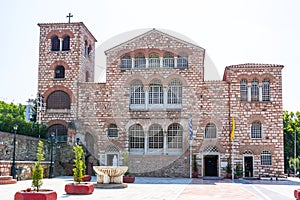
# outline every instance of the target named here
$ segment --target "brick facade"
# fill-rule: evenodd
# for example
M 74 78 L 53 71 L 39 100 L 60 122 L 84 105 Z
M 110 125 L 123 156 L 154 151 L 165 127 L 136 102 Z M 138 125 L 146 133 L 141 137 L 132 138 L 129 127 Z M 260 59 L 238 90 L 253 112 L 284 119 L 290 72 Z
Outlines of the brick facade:
M 70 97 L 70 109 L 50 109 L 46 106 L 42 111 L 42 121 L 48 124 L 62 124 L 68 129 L 68 144 L 73 145 L 78 137 L 89 153 L 98 159 L 100 165 L 110 165 L 113 156 L 117 156 L 119 165 L 125 165 L 125 152 L 129 152 L 129 165 L 131 173 L 139 175 L 158 176 L 176 176 L 189 177 L 190 120 L 192 116 L 193 128 L 192 154 L 196 155 L 199 176 L 224 176 L 227 162 L 232 153 L 230 137 L 231 127 L 231 116 L 235 115 L 235 146 L 233 150 L 236 164 L 241 166 L 243 170 L 243 176 L 278 175 L 283 173 L 283 145 L 282 100 L 281 65 L 257 64 L 246 64 L 229 66 L 225 68 L 223 80 L 215 81 L 205 81 L 205 49 L 159 30 L 154 29 L 122 43 L 106 51 L 106 83 L 94 83 L 95 38 L 82 23 L 56 23 L 51 24 L 40 24 L 40 45 L 39 78 L 38 82 L 39 92 L 45 95 L 45 100 L 56 91 L 62 91 Z M 241 80 L 247 80 L 251 92 L 251 83 L 253 79 L 258 80 L 258 88 L 260 96 L 263 90 L 262 82 L 268 79 L 270 84 L 267 92 L 271 98 L 267 101 L 262 101 L 261 96 L 258 101 L 241 101 L 241 95 L 240 86 Z M 51 51 L 51 39 L 53 35 L 63 38 L 66 34 L 70 36 L 70 49 L 66 51 Z M 137 105 L 131 102 L 132 95 L 135 91 L 132 85 L 137 80 L 143 87 L 142 103 Z M 180 83 L 180 103 L 169 103 L 174 94 L 170 93 L 171 82 Z M 257 121 L 261 123 L 261 138 L 251 138 L 251 125 Z M 57 65 L 62 65 L 65 70 L 65 77 L 58 79 L 54 78 L 54 71 Z M 262 165 L 261 160 L 263 152 L 271 153 L 271 163 Z M 144 66 L 140 67 L 133 66 L 139 54 L 145 57 Z M 216 131 L 214 137 L 207 137 L 205 133 L 208 126 L 214 127 Z M 188 56 L 188 66 L 179 67 L 180 57 Z M 122 61 L 124 54 L 132 59 L 127 60 L 133 67 L 124 67 Z M 116 125 L 117 137 L 108 137 L 112 125 Z M 133 136 L 136 127 L 140 127 L 143 134 L 142 138 Z M 151 55 L 157 56 L 158 67 L 151 67 Z M 87 58 L 85 52 L 87 41 L 91 48 Z M 161 98 L 159 103 L 151 103 L 151 98 Z M 168 54 L 172 55 L 171 64 L 164 56 Z M 172 136 L 173 127 L 177 127 L 176 134 Z M 247 168 L 250 162 L 253 168 Z M 156 91 L 158 84 L 161 88 Z M 135 145 L 142 145 L 138 149 Z

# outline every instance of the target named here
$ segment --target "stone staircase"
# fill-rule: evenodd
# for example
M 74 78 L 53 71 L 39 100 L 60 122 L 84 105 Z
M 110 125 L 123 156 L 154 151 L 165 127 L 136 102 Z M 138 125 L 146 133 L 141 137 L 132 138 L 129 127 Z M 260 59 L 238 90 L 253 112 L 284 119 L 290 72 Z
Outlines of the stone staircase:
M 0 176 L 0 185 L 5 184 L 13 184 L 17 183 L 17 180 L 12 178 L 12 176 Z

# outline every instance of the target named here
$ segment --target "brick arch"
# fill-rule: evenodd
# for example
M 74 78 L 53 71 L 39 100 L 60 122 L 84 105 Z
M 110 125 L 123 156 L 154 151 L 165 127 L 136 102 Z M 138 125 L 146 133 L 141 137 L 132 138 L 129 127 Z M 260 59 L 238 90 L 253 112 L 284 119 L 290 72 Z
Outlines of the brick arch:
M 44 92 L 44 97 L 46 102 L 48 97 L 52 92 L 60 90 L 65 92 L 69 95 L 71 103 L 75 101 L 75 96 L 74 96 L 72 91 L 68 88 L 64 86 L 58 85 L 59 86 L 55 86 L 51 88 Z
M 252 115 L 252 116 L 248 118 L 248 124 L 250 124 L 250 125 L 255 121 L 260 121 L 261 124 L 264 124 L 265 118 L 263 116 L 259 115 Z
M 144 135 L 146 135 L 147 129 L 145 128 L 147 128 L 143 123 L 142 124 L 140 120 L 136 119 L 133 119 L 129 120 L 129 122 L 125 125 L 125 129 L 128 134 L 129 132 L 129 130 L 133 125 L 138 124 L 142 126 L 144 133 Z
M 151 53 L 157 53 L 159 57 L 162 57 L 163 55 L 162 51 L 156 48 L 151 48 L 153 49 L 149 49 L 147 52 L 146 58 L 147 57 L 148 58 Z
M 50 70 L 55 70 L 56 67 L 60 65 L 64 67 L 66 71 L 67 70 L 70 70 L 70 68 L 68 64 L 66 64 L 68 63 L 62 60 L 57 60 L 59 61 L 54 61 L 50 66 Z
M 46 39 L 50 39 L 55 35 L 59 37 L 59 38 L 63 38 L 63 36 L 67 35 L 71 37 L 69 38 L 73 38 L 75 37 L 73 33 L 74 32 L 72 32 L 69 30 L 60 30 L 62 31 L 57 30 L 53 30 L 51 31 L 47 34 Z
M 242 80 L 243 79 L 247 80 L 248 84 L 250 79 L 251 81 L 251 79 L 248 74 L 241 74 L 239 75 L 238 75 L 236 79 L 237 79 L 240 84 L 241 79 Z
M 56 120 L 51 120 L 47 122 L 47 129 L 51 126 L 57 124 L 59 124 L 65 126 L 67 129 L 68 127 L 68 122 L 64 121 L 66 120 L 54 119 Z
M 275 78 L 272 74 L 266 73 L 267 74 L 263 74 L 262 73 L 261 78 L 262 81 L 267 78 L 268 80 L 269 78 L 270 83 L 275 82 Z
M 173 80 L 177 79 L 178 80 L 182 83 L 182 86 L 187 86 L 187 82 L 185 78 L 184 77 L 177 74 L 173 74 L 169 75 L 166 79 L 163 79 L 163 85 L 169 85 L 169 83 Z
M 156 79 L 160 80 L 164 87 L 164 80 L 163 82 L 164 78 L 159 74 L 155 74 L 151 75 L 150 77 L 148 77 L 146 85 L 148 86 L 151 82 L 152 80 Z
M 115 59 L 116 58 L 120 59 L 124 54 L 129 54 L 132 59 L 134 56 L 133 52 L 128 49 L 123 49 L 119 51 L 116 53 Z
M 165 53 L 172 53 L 175 58 L 177 56 L 177 52 L 172 48 L 164 48 L 164 49 L 162 52 L 161 50 L 162 56 L 163 57 Z
M 182 47 L 177 49 L 176 50 L 176 54 L 179 55 L 181 53 L 185 53 L 189 56 L 193 54 L 193 51 L 191 49 Z
M 143 76 L 136 74 L 134 75 L 133 75 L 127 79 L 124 85 L 126 86 L 124 87 L 130 87 L 131 82 L 134 80 L 140 80 L 145 87 L 147 83 L 147 81 Z
M 250 77 L 249 78 L 248 83 L 250 83 L 254 80 L 252 79 L 257 79 L 260 84 L 262 81 L 261 76 L 258 74 L 252 74 L 248 76 Z

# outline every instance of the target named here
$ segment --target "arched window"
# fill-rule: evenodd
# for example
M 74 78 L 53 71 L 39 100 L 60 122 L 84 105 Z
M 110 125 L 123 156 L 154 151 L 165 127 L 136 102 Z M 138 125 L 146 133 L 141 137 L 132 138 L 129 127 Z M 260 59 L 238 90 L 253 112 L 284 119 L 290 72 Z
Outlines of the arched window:
M 241 101 L 248 101 L 248 90 L 247 81 L 246 79 L 242 79 L 240 82 L 240 93 Z
M 70 109 L 70 105 L 71 103 L 69 95 L 66 92 L 62 91 L 54 91 L 48 96 L 47 101 L 47 109 Z
M 89 42 L 85 41 L 84 50 L 84 56 L 87 57 L 88 55 L 88 49 L 89 45 L 88 47 L 88 43 Z
M 269 166 L 272 165 L 272 156 L 270 152 L 268 151 L 263 151 L 261 154 L 261 165 Z
M 254 121 L 251 125 L 251 138 L 262 138 L 262 127 L 260 122 L 258 121 Z
M 55 78 L 65 78 L 65 68 L 62 66 L 57 66 L 55 69 L 54 79 Z
M 137 80 L 136 80 L 132 82 L 130 86 L 130 91 L 131 89 L 130 96 L 130 104 L 145 104 L 145 94 L 143 85 L 141 81 Z
M 139 124 L 134 124 L 136 125 L 132 125 L 129 129 L 129 145 L 130 149 L 140 149 L 140 150 L 144 149 L 145 146 L 144 145 L 145 138 L 143 129 L 141 125 Z
M 54 134 L 55 138 L 55 141 L 58 142 L 67 142 L 67 127 L 63 126 L 65 125 L 57 124 L 55 124 L 51 126 L 47 129 L 47 137 L 50 138 L 50 135 L 53 134 Z
M 177 67 L 180 68 L 187 68 L 188 66 L 188 55 L 184 53 L 182 53 L 178 55 L 177 62 Z
M 149 68 L 159 68 L 160 66 L 160 62 L 159 55 L 156 53 L 151 53 L 149 56 Z
M 132 60 L 129 54 L 126 54 L 122 56 L 121 59 L 121 68 L 132 68 Z
M 175 68 L 174 67 L 174 56 L 173 54 L 168 52 L 169 53 L 165 53 L 163 59 L 163 67 Z
M 89 73 L 90 72 L 86 71 L 85 80 L 85 82 L 89 82 Z
M 157 79 L 156 79 L 152 81 L 151 82 L 149 86 L 149 104 L 163 104 L 163 88 L 161 82 Z
M 51 39 L 51 51 L 59 51 L 60 49 L 60 41 L 58 37 L 59 36 L 53 36 Z
M 262 83 L 262 101 L 270 101 L 270 83 L 269 79 L 264 79 Z
M 62 51 L 66 51 L 70 50 L 70 36 L 65 36 L 62 41 Z
M 161 126 L 157 124 L 153 124 L 155 125 L 151 125 L 149 129 L 149 146 L 148 144 L 149 149 L 162 149 L 163 147 L 163 130 Z
M 251 86 L 251 101 L 259 101 L 259 94 L 258 81 L 257 79 L 253 79 Z
M 205 138 L 216 138 L 217 136 L 217 129 L 215 124 L 213 123 L 208 123 L 205 128 Z
M 90 46 L 89 44 L 87 51 L 87 54 L 89 57 L 92 50 L 91 44 Z
M 168 90 L 168 104 L 181 104 L 182 102 L 182 85 L 180 81 L 178 80 L 172 80 L 169 85 Z
M 135 57 L 135 68 L 145 68 L 146 66 L 146 60 L 144 54 L 138 53 L 140 54 L 136 54 Z
M 167 140 L 168 138 L 168 148 L 171 149 L 178 149 L 182 148 L 182 142 L 183 130 L 181 125 L 176 123 L 172 124 L 168 127 Z
M 118 129 L 116 124 L 110 124 L 108 129 L 107 132 L 107 137 L 113 138 L 117 138 L 118 136 Z

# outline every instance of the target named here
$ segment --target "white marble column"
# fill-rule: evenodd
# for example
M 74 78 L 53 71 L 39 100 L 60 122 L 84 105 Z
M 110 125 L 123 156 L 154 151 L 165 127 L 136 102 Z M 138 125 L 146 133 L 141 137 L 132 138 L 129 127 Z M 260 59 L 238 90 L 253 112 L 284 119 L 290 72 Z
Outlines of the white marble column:
M 260 83 L 259 88 L 259 100 L 261 103 L 262 99 L 262 85 Z
M 251 86 L 248 86 L 248 91 L 247 89 L 248 95 L 248 102 L 251 102 Z
M 160 68 L 164 67 L 163 66 L 163 57 L 160 57 Z
M 132 62 L 132 67 L 130 68 L 134 68 L 135 60 L 134 58 L 131 58 Z

